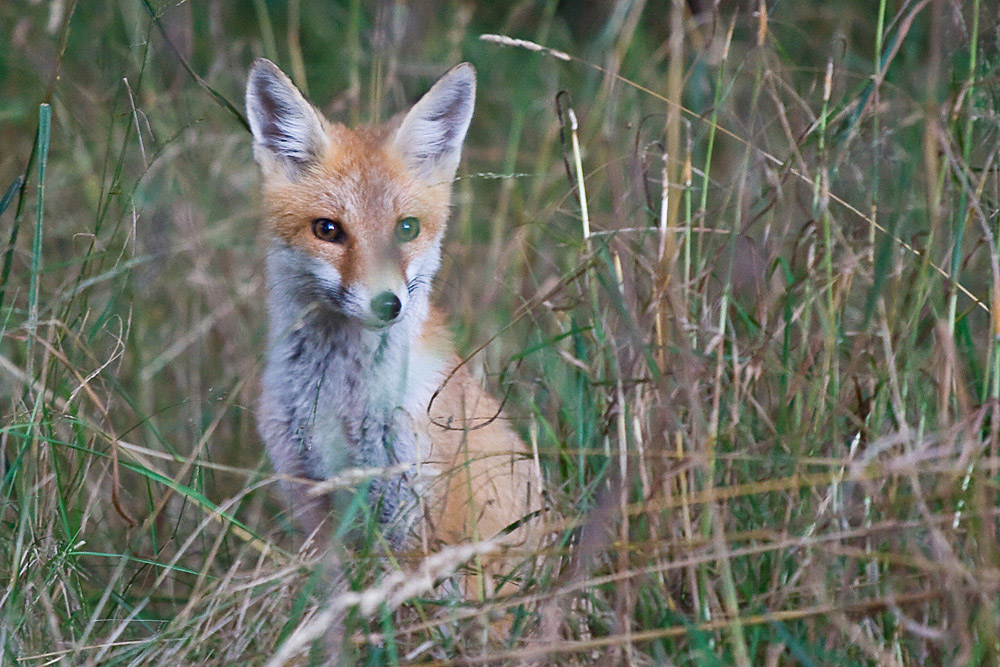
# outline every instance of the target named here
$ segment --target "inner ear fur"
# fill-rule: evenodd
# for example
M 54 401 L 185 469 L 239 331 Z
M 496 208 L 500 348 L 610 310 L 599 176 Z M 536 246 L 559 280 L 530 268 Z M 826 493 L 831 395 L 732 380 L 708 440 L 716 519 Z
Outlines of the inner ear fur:
M 325 121 L 317 110 L 305 98 L 288 77 L 271 61 L 261 58 L 254 62 L 249 72 L 246 91 L 246 104 L 247 116 L 254 139 L 254 157 L 266 169 L 276 162 L 282 165 L 290 175 L 294 175 L 320 158 L 329 146 L 325 130 Z
M 473 115 L 476 88 L 475 71 L 470 63 L 461 63 L 444 74 L 404 117 L 394 136 L 394 144 L 414 170 L 423 177 L 432 177 L 450 181 L 454 178 L 461 156 L 461 149 Z

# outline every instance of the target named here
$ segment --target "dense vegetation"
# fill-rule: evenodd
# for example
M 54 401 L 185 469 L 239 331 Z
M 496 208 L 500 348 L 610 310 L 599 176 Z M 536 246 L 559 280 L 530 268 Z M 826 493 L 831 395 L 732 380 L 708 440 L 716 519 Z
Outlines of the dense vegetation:
M 733 2 L 535 0 L 479 4 L 462 0 L 211 3 L 117 0 L 107 3 L 5 0 L 0 18 L 0 665 L 208 665 L 320 664 L 325 642 L 304 640 L 332 606 L 323 557 L 300 550 L 255 429 L 253 409 L 264 350 L 263 245 L 258 224 L 258 175 L 241 112 L 245 70 L 257 55 L 275 59 L 330 117 L 352 123 L 381 120 L 410 104 L 449 65 L 469 59 L 478 69 L 479 97 L 460 175 L 439 289 L 459 346 L 542 462 L 556 535 L 540 561 L 525 553 L 519 595 L 474 606 L 428 589 L 404 601 L 388 572 L 418 567 L 357 549 L 348 559 L 351 588 L 382 592 L 347 618 L 347 640 L 359 664 L 898 665 L 994 665 L 1000 662 L 1000 255 L 1000 28 L 995 0 L 861 0 Z M 485 618 L 510 618 L 509 636 L 491 636 Z

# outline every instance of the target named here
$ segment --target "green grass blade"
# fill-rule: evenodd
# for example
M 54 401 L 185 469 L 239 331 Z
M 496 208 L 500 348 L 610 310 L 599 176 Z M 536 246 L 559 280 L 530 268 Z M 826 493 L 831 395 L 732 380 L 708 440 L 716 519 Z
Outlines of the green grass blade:
M 29 299 L 29 327 L 37 326 L 38 308 L 38 293 L 40 280 L 43 233 L 46 171 L 50 140 L 51 118 L 51 109 L 49 104 L 43 103 L 39 107 L 38 152 L 39 157 L 38 166 L 37 206 L 36 219 L 31 255 Z

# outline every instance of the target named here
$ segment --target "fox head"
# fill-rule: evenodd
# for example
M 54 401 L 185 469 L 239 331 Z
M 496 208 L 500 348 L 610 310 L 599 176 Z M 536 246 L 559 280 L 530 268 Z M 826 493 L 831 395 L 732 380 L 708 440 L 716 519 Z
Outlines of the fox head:
M 254 157 L 262 169 L 265 213 L 272 246 L 269 257 L 274 281 L 288 281 L 283 287 L 303 303 L 331 309 L 359 321 L 370 330 L 390 326 L 426 304 L 431 283 L 440 263 L 440 247 L 448 216 L 452 184 L 473 112 L 476 77 L 472 66 L 465 62 L 446 72 L 409 112 L 382 125 L 353 129 L 326 120 L 279 68 L 265 58 L 256 60 L 249 73 L 246 94 L 247 115 L 253 135 Z

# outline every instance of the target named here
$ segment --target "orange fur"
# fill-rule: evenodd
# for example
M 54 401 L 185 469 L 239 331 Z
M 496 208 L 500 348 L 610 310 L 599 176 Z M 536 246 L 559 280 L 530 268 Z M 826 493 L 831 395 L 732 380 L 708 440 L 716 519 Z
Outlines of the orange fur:
M 450 202 L 450 184 L 429 185 L 418 181 L 408 173 L 400 156 L 385 142 L 390 126 L 364 127 L 353 130 L 339 124 L 329 124 L 326 129 L 331 147 L 316 165 L 298 179 L 289 179 L 277 169 L 265 176 L 264 197 L 268 231 L 293 246 L 325 260 L 338 270 L 345 282 L 367 281 L 389 264 L 397 275 L 403 275 L 409 258 L 426 252 L 430 245 L 439 241 L 446 225 Z M 312 220 L 327 217 L 342 222 L 349 241 L 343 245 L 330 244 L 315 238 L 311 230 Z M 400 247 L 391 241 L 396 220 L 406 216 L 415 216 L 421 221 L 421 233 L 413 242 Z M 361 193 L 380 193 L 377 198 L 361 196 Z
M 425 519 L 432 544 L 455 544 L 470 539 L 487 539 L 513 528 L 508 544 L 515 547 L 530 548 L 536 545 L 541 532 L 541 519 L 536 516 L 542 508 L 541 479 L 523 443 L 511 430 L 497 401 L 483 391 L 464 366 L 457 369 L 430 404 L 423 423 L 432 443 L 428 463 L 442 472 L 426 504 Z M 450 346 L 445 328 L 425 329 L 421 345 Z M 502 559 L 487 559 L 486 573 L 490 574 L 510 563 Z M 458 367 L 459 361 L 453 355 L 451 368 Z M 515 528 L 514 523 L 527 518 L 525 523 Z

